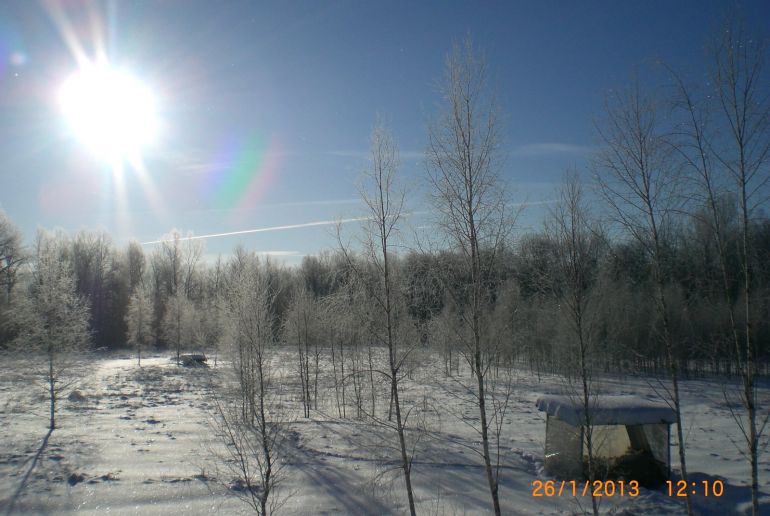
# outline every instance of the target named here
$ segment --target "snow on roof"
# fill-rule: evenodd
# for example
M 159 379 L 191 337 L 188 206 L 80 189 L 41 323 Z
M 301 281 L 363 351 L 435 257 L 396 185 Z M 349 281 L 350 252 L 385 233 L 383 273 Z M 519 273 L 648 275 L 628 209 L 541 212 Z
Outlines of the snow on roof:
M 630 425 L 664 423 L 670 424 L 675 422 L 675 411 L 667 405 L 628 395 L 608 396 L 603 395 L 590 398 L 589 411 L 592 425 Z M 585 424 L 585 419 L 582 401 L 578 396 L 542 395 L 536 402 L 538 409 L 548 414 L 574 426 L 580 426 Z

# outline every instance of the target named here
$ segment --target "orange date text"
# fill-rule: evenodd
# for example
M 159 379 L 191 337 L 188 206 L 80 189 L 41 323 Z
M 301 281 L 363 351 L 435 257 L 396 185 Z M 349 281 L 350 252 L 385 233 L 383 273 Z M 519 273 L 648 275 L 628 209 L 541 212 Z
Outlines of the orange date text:
M 564 480 L 559 481 L 553 480 L 536 480 L 532 482 L 532 497 L 588 496 L 599 497 L 613 497 L 617 496 L 622 497 L 635 497 L 639 495 L 639 482 L 635 480 L 628 481 L 618 480 L 602 480 L 586 481 Z

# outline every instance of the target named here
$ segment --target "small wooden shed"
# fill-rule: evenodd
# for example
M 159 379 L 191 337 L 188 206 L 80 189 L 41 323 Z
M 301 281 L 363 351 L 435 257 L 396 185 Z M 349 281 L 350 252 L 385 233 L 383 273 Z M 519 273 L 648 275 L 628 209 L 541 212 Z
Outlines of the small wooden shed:
M 645 487 L 655 487 L 670 477 L 670 426 L 675 420 L 675 411 L 667 405 L 634 396 L 596 396 L 591 398 L 588 409 L 590 426 L 592 431 L 593 454 L 599 477 L 632 480 L 636 480 Z M 587 477 L 586 419 L 582 398 L 571 396 L 545 395 L 538 399 L 536 403 L 539 410 L 547 414 L 545 453 L 545 469 L 551 475 L 565 479 L 582 479 Z

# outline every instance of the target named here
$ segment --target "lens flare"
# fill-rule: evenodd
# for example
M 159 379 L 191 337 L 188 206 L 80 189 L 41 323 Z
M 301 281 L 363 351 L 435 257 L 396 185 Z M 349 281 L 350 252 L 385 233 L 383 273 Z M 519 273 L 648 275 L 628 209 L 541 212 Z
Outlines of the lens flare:
M 210 167 L 200 179 L 197 194 L 200 198 L 206 199 L 209 205 L 215 208 L 233 210 L 233 218 L 259 205 L 268 193 L 273 183 L 277 180 L 281 166 L 281 146 L 277 137 L 264 137 L 256 132 L 238 139 L 234 137 L 222 143 Z

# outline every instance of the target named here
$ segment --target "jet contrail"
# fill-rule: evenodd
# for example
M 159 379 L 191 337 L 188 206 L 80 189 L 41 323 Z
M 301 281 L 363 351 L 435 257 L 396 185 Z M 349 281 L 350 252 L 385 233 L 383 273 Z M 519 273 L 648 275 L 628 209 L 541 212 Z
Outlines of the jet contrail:
M 277 226 L 228 232 L 203 235 L 197 235 L 182 237 L 178 238 L 181 241 L 203 239 L 230 236 L 264 232 L 303 228 L 353 222 L 367 220 L 369 217 L 356 217 L 346 219 L 318 221 L 298 224 Z M 173 241 L 168 239 L 161 239 L 159 240 L 144 242 L 140 245 L 150 245 Z

